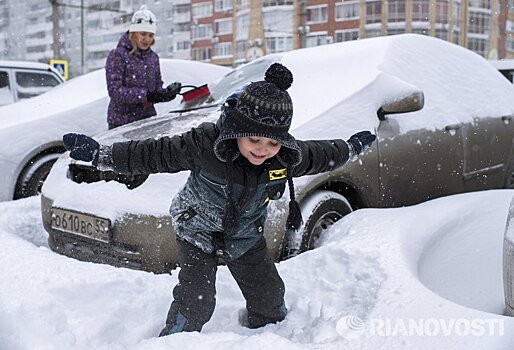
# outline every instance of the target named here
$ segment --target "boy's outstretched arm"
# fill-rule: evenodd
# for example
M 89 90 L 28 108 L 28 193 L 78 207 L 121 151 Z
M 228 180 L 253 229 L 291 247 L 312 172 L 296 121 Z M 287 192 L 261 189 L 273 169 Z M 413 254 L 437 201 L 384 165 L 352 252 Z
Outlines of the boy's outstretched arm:
M 353 135 L 346 141 L 341 139 L 312 141 L 297 141 L 302 151 L 302 162 L 294 169 L 293 176 L 297 177 L 305 175 L 311 175 L 330 171 L 342 165 L 355 156 L 360 154 L 370 147 L 377 137 L 368 131 L 362 131 Z
M 159 139 L 150 139 L 115 143 L 111 146 L 101 145 L 92 138 L 81 134 L 67 134 L 63 136 L 64 147 L 70 151 L 70 156 L 75 159 L 90 162 L 101 170 L 111 170 L 117 173 L 129 175 L 160 173 L 172 173 L 184 170 L 194 170 L 201 166 L 202 145 L 207 144 L 206 139 L 212 138 L 208 126 L 201 126 L 183 134 L 170 137 L 163 137 Z

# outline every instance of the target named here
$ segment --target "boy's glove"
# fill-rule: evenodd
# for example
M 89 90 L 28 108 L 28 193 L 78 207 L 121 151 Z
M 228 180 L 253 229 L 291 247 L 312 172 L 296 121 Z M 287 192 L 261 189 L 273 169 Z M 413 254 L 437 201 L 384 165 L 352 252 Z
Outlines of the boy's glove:
M 168 102 L 174 99 L 180 90 L 181 88 L 181 83 L 179 82 L 175 82 L 169 85 L 168 85 L 164 92 L 154 91 L 148 91 L 147 94 L 147 99 L 148 101 L 153 103 Z
M 92 162 L 96 166 L 98 162 L 99 150 L 99 143 L 92 138 L 82 134 L 68 133 L 63 136 L 63 140 L 64 146 L 66 150 L 70 151 L 70 156 L 74 159 L 88 162 Z
M 347 141 L 348 144 L 352 147 L 355 154 L 357 155 L 361 153 L 365 150 L 370 147 L 370 146 L 376 138 L 376 136 L 372 134 L 368 131 L 361 131 L 351 136 Z

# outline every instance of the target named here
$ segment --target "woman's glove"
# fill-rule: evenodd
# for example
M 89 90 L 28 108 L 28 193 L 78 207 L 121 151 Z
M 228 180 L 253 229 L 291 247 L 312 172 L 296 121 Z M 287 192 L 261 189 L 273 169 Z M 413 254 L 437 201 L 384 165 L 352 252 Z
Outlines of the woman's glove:
M 156 91 L 148 91 L 147 94 L 147 100 L 152 103 L 168 102 L 172 100 L 173 100 L 180 91 L 181 87 L 181 83 L 179 82 L 175 82 L 169 85 L 168 85 L 164 92 Z
M 367 131 L 362 131 L 357 133 L 356 133 L 350 137 L 347 141 L 347 142 L 351 147 L 352 148 L 355 155 L 361 154 L 363 152 L 368 148 L 369 148 L 376 138 L 376 135 L 371 134 L 371 132 Z
M 74 159 L 88 162 L 92 162 L 93 165 L 96 166 L 98 162 L 99 152 L 99 143 L 92 138 L 82 134 L 68 133 L 63 136 L 63 140 L 64 146 L 66 150 L 70 151 L 70 157 Z

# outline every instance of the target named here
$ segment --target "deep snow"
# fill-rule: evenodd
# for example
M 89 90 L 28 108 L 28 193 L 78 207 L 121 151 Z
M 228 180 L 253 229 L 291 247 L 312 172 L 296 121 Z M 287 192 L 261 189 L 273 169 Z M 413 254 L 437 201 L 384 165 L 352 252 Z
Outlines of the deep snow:
M 167 276 L 78 261 L 49 251 L 40 218 L 39 197 L 0 204 L 0 281 L 0 350 L 41 349 L 260 349 L 264 348 L 285 349 L 513 349 L 514 319 L 501 316 L 503 301 L 501 273 L 501 247 L 509 206 L 514 194 L 513 190 L 495 190 L 445 197 L 411 207 L 391 209 L 365 209 L 354 212 L 332 227 L 319 248 L 278 264 L 278 268 L 286 284 L 286 297 L 289 313 L 285 321 L 256 330 L 243 329 L 238 323 L 238 311 L 244 307 L 244 300 L 225 266 L 219 268 L 217 283 L 217 306 L 213 317 L 201 333 L 184 333 L 161 338 L 156 337 L 163 324 L 169 304 L 172 286 L 177 282 L 176 271 Z M 363 328 L 355 327 L 348 330 L 347 317 L 359 318 L 365 322 Z M 408 328 L 409 322 L 423 325 L 420 333 Z

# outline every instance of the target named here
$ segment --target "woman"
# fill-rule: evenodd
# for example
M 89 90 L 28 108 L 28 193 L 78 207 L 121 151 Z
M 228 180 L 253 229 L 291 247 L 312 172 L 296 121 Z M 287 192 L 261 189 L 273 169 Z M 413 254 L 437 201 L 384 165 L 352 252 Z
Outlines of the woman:
M 106 77 L 108 92 L 111 99 L 109 104 L 107 121 L 110 129 L 132 122 L 156 115 L 156 111 L 153 104 L 161 102 L 172 101 L 180 90 L 181 84 L 177 82 L 171 84 L 166 88 L 162 88 L 163 84 L 159 62 L 159 57 L 150 47 L 155 43 L 156 21 L 156 16 L 143 5 L 140 9 L 134 13 L 128 32 L 124 33 L 120 39 L 116 48 L 109 53 L 106 64 Z

